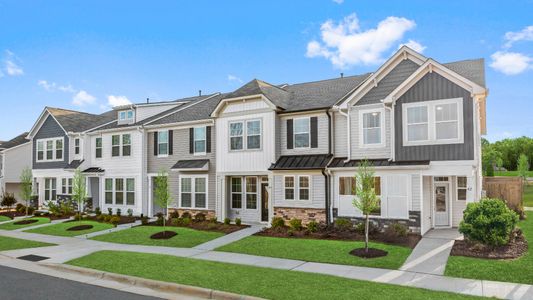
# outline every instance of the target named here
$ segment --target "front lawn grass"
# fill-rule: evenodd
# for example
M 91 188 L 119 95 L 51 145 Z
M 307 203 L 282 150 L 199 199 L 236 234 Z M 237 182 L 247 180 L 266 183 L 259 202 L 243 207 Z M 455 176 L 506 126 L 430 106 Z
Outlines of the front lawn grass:
M 524 185 L 523 198 L 523 206 L 526 207 L 533 207 L 533 184 L 526 184 L 528 185 Z
M 32 217 L 34 218 L 18 219 L 12 222 L 7 223 L 0 225 L 0 230 L 14 230 L 27 227 L 50 223 L 50 219 L 49 218 L 39 217 Z M 21 225 L 15 225 L 14 223 L 22 220 L 26 220 L 28 219 L 33 219 L 38 220 L 37 222 L 29 224 Z
M 445 275 L 449 276 L 478 279 L 533 284 L 533 212 L 526 212 L 528 218 L 520 222 L 519 226 L 523 231 L 525 236 L 529 243 L 528 251 L 520 258 L 512 260 L 500 260 L 473 258 L 458 256 L 450 256 L 446 268 Z
M 179 247 L 188 248 L 193 247 L 224 235 L 223 233 L 215 232 L 202 231 L 181 227 L 166 227 L 166 229 L 162 226 L 138 226 L 133 228 L 94 237 L 92 239 L 100 241 L 125 244 L 130 244 L 156 246 Z M 157 240 L 149 238 L 151 235 L 165 230 L 176 232 L 177 235 L 167 240 Z
M 220 251 L 240 253 L 263 256 L 301 260 L 311 262 L 317 262 L 381 268 L 392 269 L 398 269 L 408 257 L 412 250 L 407 247 L 387 245 L 373 242 L 369 243 L 369 247 L 380 249 L 384 250 L 388 252 L 387 256 L 378 258 L 366 259 L 348 254 L 351 250 L 364 247 L 364 242 L 358 241 L 344 241 L 288 238 L 265 237 L 259 236 L 251 236 L 228 245 L 223 246 L 215 250 Z
M 494 174 L 496 176 L 519 176 L 518 171 L 495 171 Z M 533 177 L 533 171 L 528 171 L 527 173 L 527 177 Z
M 0 215 L 0 222 L 1 222 L 12 220 L 10 218 L 6 216 Z
M 65 222 L 43 227 L 29 230 L 25 231 L 26 232 L 58 236 L 66 236 L 68 237 L 81 235 L 113 228 L 114 226 L 110 224 L 105 223 L 101 223 L 93 221 L 76 221 L 72 222 Z M 74 231 L 67 231 L 68 228 L 82 225 L 91 225 L 94 227 L 86 230 Z
M 422 289 L 355 280 L 325 275 L 224 263 L 207 261 L 157 254 L 152 254 L 116 251 L 101 251 L 71 261 L 66 264 L 156 280 L 195 286 L 270 299 L 417 299 L 479 299 L 475 297 L 444 292 L 439 292 Z
M 55 244 L 52 244 L 34 241 L 20 239 L 8 237 L 0 236 L 0 251 L 4 251 L 20 249 L 27 248 L 33 248 L 40 247 L 55 246 Z

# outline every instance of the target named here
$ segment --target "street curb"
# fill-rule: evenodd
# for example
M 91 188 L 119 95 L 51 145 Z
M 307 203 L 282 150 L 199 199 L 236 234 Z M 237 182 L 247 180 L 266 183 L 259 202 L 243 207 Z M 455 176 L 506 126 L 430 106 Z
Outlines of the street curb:
M 261 300 L 262 298 L 236 294 L 227 292 L 186 285 L 159 281 L 137 277 L 112 273 L 85 268 L 60 264 L 51 264 L 41 263 L 40 265 L 63 272 L 73 273 L 93 277 L 97 279 L 104 279 L 121 283 L 122 284 L 148 288 L 161 293 L 177 293 L 183 295 L 208 299 L 227 300 Z

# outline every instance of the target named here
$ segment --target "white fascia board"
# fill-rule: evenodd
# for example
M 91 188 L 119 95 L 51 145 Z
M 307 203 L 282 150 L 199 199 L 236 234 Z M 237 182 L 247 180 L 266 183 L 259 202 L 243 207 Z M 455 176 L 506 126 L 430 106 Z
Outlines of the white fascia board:
M 227 98 L 220 101 L 213 111 L 214 112 L 210 115 L 213 117 L 218 117 L 219 115 L 220 110 L 224 108 L 225 107 L 227 103 L 239 101 L 254 100 L 258 99 L 259 98 L 265 102 L 271 109 L 275 110 L 278 108 L 275 104 L 262 94 L 254 94 L 256 95 L 251 95 L 239 97 L 231 98 Z

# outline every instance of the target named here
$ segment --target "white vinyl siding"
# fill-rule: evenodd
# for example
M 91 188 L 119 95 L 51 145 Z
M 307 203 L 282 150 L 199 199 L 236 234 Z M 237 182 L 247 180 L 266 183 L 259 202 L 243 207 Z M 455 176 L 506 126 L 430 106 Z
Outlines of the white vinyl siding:
M 289 174 L 287 175 L 274 175 L 273 187 L 271 200 L 274 207 L 291 207 L 314 208 L 325 208 L 325 180 L 323 174 Z M 286 197 L 291 195 L 294 192 L 294 198 Z
M 346 134 L 342 137 L 336 137 L 335 144 L 339 143 L 339 138 L 343 140 L 340 143 L 345 145 L 350 142 L 351 160 L 364 159 L 376 159 L 391 158 L 391 111 L 388 109 L 383 109 L 383 104 L 371 104 L 369 105 L 362 105 L 352 107 L 349 112 L 350 116 L 350 140 L 348 141 Z M 381 122 L 382 126 L 381 135 L 381 144 L 369 145 L 364 144 L 362 112 L 370 112 L 374 111 L 381 111 Z M 343 128 L 342 131 L 346 132 L 347 128 Z M 335 126 L 335 131 L 337 131 L 337 123 Z M 343 115 L 342 118 L 347 119 Z M 341 124 L 345 124 L 346 120 Z

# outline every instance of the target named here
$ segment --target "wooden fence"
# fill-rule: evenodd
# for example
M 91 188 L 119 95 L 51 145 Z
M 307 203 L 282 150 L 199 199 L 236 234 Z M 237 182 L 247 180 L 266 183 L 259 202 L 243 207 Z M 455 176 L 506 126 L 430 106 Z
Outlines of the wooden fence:
M 492 198 L 498 198 L 503 200 L 507 203 L 508 207 L 521 214 L 523 213 L 523 204 L 522 200 L 523 192 L 523 181 L 521 177 L 483 177 L 483 188 L 486 192 L 487 197 Z

